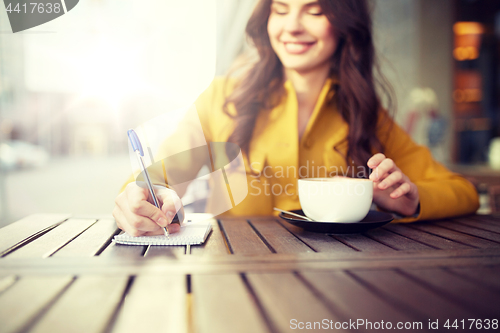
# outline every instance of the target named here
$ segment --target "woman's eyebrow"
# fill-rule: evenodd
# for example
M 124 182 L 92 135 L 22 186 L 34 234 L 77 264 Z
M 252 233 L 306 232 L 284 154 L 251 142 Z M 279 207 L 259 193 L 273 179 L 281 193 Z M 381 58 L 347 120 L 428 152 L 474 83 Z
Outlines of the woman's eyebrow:
M 289 5 L 283 2 L 277 1 L 272 1 L 272 4 L 274 4 L 288 7 Z
M 311 2 L 304 5 L 304 7 L 311 7 L 320 6 L 319 2 L 315 1 L 313 2 Z
M 319 2 L 315 1 L 309 3 L 306 3 L 304 6 L 303 4 L 303 8 L 308 8 L 313 7 L 320 6 Z M 272 4 L 280 5 L 283 6 L 288 7 L 290 6 L 286 3 L 279 1 L 272 1 Z

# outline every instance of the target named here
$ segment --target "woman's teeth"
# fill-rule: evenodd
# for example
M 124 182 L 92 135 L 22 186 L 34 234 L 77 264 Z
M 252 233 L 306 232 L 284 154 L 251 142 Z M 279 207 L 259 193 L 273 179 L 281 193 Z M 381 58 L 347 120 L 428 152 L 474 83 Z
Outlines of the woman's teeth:
M 312 43 L 285 43 L 285 49 L 290 53 L 301 53 L 306 51 L 314 44 Z

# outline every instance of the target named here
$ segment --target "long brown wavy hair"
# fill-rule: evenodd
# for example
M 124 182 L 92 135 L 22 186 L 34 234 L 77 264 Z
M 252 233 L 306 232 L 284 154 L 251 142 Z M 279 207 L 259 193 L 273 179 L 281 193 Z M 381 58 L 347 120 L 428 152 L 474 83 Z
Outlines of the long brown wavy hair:
M 383 152 L 384 148 L 376 133 L 381 103 L 376 91 L 376 85 L 387 99 L 389 109 L 392 109 L 392 89 L 381 73 L 375 59 L 375 52 L 372 36 L 372 23 L 369 6 L 366 0 L 318 0 L 322 10 L 339 37 L 337 49 L 331 58 L 331 76 L 336 75 L 340 83 L 330 89 L 336 89 L 338 108 L 343 118 L 349 126 L 348 135 L 343 142 L 347 142 L 347 154 L 345 158 L 348 165 L 352 163 L 364 167 L 374 152 Z M 250 143 L 258 114 L 263 110 L 268 110 L 276 106 L 285 92 L 283 84 L 284 79 L 283 66 L 272 48 L 267 30 L 268 21 L 271 11 L 272 0 L 260 0 L 246 25 L 246 33 L 258 51 L 259 59 L 243 78 L 226 100 L 224 106 L 224 112 L 234 118 L 235 128 L 228 141 L 238 144 L 248 158 Z M 235 106 L 236 114 L 230 114 L 228 107 L 231 103 Z

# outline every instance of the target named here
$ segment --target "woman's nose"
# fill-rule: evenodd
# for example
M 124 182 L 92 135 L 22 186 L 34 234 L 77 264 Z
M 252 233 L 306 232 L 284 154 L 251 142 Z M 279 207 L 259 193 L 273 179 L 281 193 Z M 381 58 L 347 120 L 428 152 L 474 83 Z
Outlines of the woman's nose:
M 301 22 L 301 18 L 299 13 L 295 14 L 296 13 L 289 13 L 291 14 L 287 15 L 285 23 L 284 30 L 290 33 L 299 33 L 303 31 L 303 27 Z

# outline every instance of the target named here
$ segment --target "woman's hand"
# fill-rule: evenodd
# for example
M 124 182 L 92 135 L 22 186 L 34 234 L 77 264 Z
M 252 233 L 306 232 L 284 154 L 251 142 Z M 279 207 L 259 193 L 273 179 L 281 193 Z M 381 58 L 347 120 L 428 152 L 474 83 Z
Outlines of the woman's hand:
M 378 153 L 371 157 L 366 164 L 373 170 L 369 178 L 374 181 L 374 189 L 373 198 L 376 205 L 383 209 L 397 213 L 404 216 L 410 216 L 416 214 L 419 204 L 419 195 L 417 186 L 397 167 L 393 160 L 389 159 L 385 155 Z
M 177 212 L 181 223 L 184 215 L 184 210 L 180 199 L 177 195 L 175 191 L 165 187 L 155 186 L 155 192 L 158 200 L 161 206 L 161 210 L 148 201 L 149 192 L 147 188 L 143 188 L 132 182 L 127 185 L 125 191 L 119 194 L 115 200 L 115 206 L 113 212 L 114 217 L 118 227 L 133 236 L 154 235 L 159 235 L 163 234 L 163 227 L 168 227 L 169 234 L 179 231 L 180 227 L 177 223 L 171 224 L 172 220 Z

